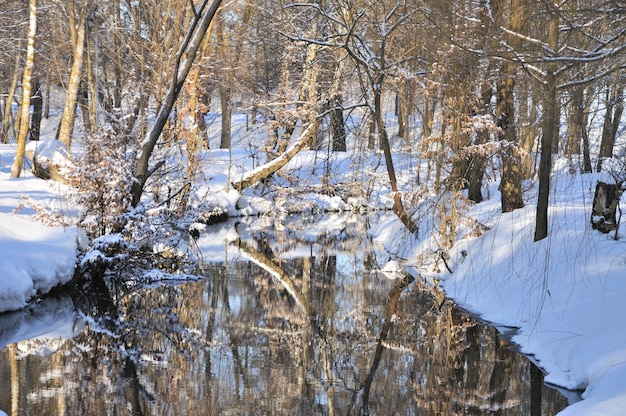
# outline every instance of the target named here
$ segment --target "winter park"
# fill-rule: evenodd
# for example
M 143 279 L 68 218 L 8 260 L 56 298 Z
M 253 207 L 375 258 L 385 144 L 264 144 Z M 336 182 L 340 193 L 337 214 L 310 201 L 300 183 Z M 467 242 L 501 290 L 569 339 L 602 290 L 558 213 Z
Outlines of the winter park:
M 626 3 L 591 0 L 557 2 L 516 0 L 251 1 L 5 0 L 0 4 L 0 416 L 29 415 L 624 415 L 626 410 L 626 232 L 620 224 L 626 179 L 626 125 L 622 120 L 626 79 Z

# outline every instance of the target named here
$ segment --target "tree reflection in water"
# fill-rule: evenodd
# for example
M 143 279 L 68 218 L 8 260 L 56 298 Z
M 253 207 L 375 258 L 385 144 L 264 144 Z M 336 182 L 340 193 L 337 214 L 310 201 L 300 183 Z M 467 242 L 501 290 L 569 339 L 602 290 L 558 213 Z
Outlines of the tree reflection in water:
M 544 416 L 554 414 L 568 403 L 553 390 L 543 387 L 540 404 L 531 402 L 531 378 L 537 377 L 528 360 L 511 350 L 493 328 L 481 325 L 455 308 L 449 301 L 433 303 L 432 289 L 409 276 L 392 282 L 376 272 L 379 263 L 387 260 L 387 255 L 366 238 L 366 230 L 348 227 L 322 239 L 294 238 L 289 229 L 278 235 L 249 233 L 231 243 L 227 262 L 203 264 L 204 280 L 176 284 L 130 285 L 121 278 L 95 282 L 78 290 L 73 303 L 88 325 L 77 337 L 58 342 L 54 350 L 35 354 L 24 341 L 0 350 L 0 379 L 19 383 L 19 389 L 0 389 L 0 409 L 21 414 L 157 415 L 272 414 L 377 414 L 411 414 L 428 415 L 483 414 L 529 415 L 539 409 Z

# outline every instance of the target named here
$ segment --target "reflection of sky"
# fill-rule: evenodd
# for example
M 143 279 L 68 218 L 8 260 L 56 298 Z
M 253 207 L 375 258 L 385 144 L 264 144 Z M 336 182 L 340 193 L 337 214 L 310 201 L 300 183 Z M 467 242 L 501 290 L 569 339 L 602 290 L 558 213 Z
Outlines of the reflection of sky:
M 343 252 L 361 252 L 374 249 L 382 252 L 383 247 L 369 239 L 369 229 L 382 222 L 391 214 L 376 213 L 367 215 L 348 213 L 331 213 L 323 215 L 300 215 L 248 217 L 232 219 L 225 223 L 207 227 L 196 242 L 203 262 L 222 262 L 226 260 L 236 260 L 241 258 L 238 249 L 230 244 L 240 238 L 253 246 L 262 239 L 266 239 L 276 255 L 283 259 L 308 257 L 312 254 L 317 256 L 321 253 L 336 254 Z M 349 246 L 344 248 L 343 243 Z

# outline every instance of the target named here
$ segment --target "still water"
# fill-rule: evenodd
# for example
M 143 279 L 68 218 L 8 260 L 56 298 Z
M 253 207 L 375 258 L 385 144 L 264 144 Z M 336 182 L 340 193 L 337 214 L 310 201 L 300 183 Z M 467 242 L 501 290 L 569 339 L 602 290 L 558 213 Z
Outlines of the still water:
M 200 279 L 181 281 L 151 279 L 130 283 L 131 276 L 116 276 L 109 281 L 77 286 L 73 291 L 44 299 L 24 311 L 0 315 L 0 409 L 10 415 L 335 415 L 363 414 L 382 415 L 507 415 L 554 414 L 567 405 L 567 399 L 541 383 L 541 374 L 526 358 L 513 351 L 494 328 L 483 325 L 454 307 L 450 301 L 434 302 L 433 290 L 409 275 L 391 279 L 379 272 L 390 256 L 368 236 L 368 227 L 381 218 L 349 216 L 306 217 L 290 217 L 281 222 L 259 219 L 218 225 L 206 230 L 196 242 L 202 262 Z

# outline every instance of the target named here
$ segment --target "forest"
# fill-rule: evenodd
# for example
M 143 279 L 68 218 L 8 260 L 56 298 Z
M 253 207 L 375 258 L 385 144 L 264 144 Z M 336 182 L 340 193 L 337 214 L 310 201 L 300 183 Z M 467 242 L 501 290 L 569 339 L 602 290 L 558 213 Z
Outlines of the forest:
M 626 2 L 605 0 L 257 0 L 3 0 L 0 4 L 0 252 L 0 378 L 12 379 L 11 389 L 0 390 L 0 408 L 18 410 L 99 408 L 101 413 L 195 411 L 199 414 L 248 408 L 272 413 L 299 408 L 303 414 L 342 412 L 378 413 L 391 409 L 429 409 L 430 414 L 480 414 L 510 410 L 511 414 L 621 414 L 626 403 L 626 374 L 624 336 L 626 249 L 620 223 L 626 168 L 623 115 L 626 55 Z M 82 395 L 96 385 L 108 391 L 87 402 Z M 57 340 L 53 349 L 41 333 Z
M 484 197 L 482 187 L 492 169 L 499 179 L 502 213 L 524 207 L 523 182 L 532 179 L 539 183 L 534 241 L 547 237 L 552 155 L 567 158 L 573 170 L 584 172 L 611 170 L 621 186 L 620 170 L 602 165 L 613 155 L 623 109 L 625 5 L 618 1 L 403 1 L 246 2 L 130 1 L 6 1 L 0 7 L 1 141 L 17 143 L 11 176 L 20 177 L 26 141 L 38 140 L 41 120 L 49 116 L 55 97 L 62 112 L 55 136 L 77 160 L 63 179 L 75 184 L 79 202 L 88 207 L 83 222 L 91 237 L 118 232 L 128 225 L 130 211 L 168 199 L 167 209 L 180 215 L 203 204 L 196 194 L 202 164 L 197 155 L 207 147 L 207 116 L 220 113 L 220 149 L 232 148 L 232 115 L 245 113 L 247 129 L 260 123 L 267 127 L 265 144 L 257 150 L 267 168 L 231 181 L 229 186 L 240 192 L 268 179 L 302 149 L 343 153 L 350 146 L 383 154 L 394 210 L 412 234 L 419 228 L 414 215 L 424 189 L 438 196 L 443 248 L 454 244 L 459 200 L 480 203 Z M 405 171 L 418 186 L 411 193 L 400 190 L 392 154 L 398 148 L 412 151 L 427 165 L 426 174 Z M 601 137 L 590 139 L 591 124 L 601 124 Z M 78 134 L 85 151 L 76 152 Z M 51 167 L 41 175 L 55 175 Z

